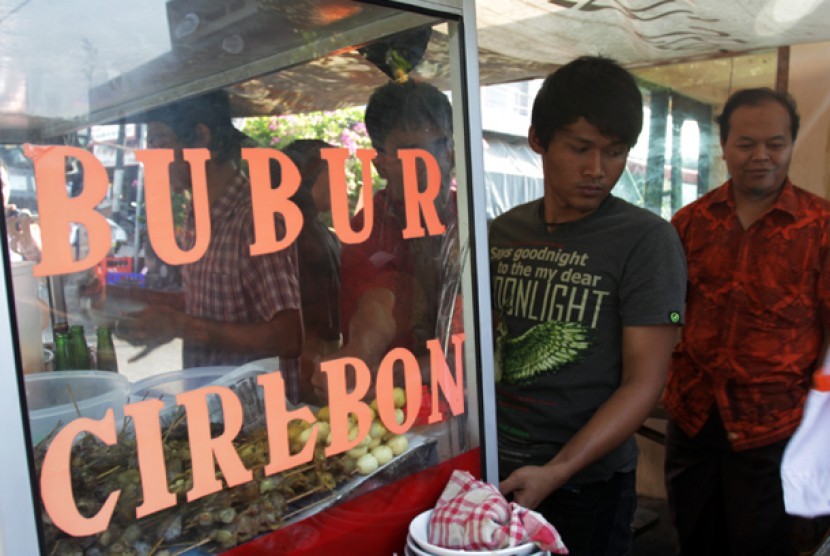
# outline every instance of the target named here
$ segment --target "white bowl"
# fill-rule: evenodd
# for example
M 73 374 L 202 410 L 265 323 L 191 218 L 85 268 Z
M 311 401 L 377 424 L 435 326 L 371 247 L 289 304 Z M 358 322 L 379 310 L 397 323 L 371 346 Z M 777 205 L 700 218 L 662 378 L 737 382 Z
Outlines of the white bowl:
M 407 544 L 406 546 L 410 554 L 414 556 L 434 556 L 426 552 L 412 539 L 411 535 L 408 535 L 407 540 Z
M 429 526 L 432 510 L 428 510 L 420 514 L 412 520 L 409 527 L 409 531 L 413 544 L 429 555 L 433 556 L 528 556 L 539 550 L 535 543 L 527 543 L 517 546 L 494 550 L 474 551 L 446 548 L 429 543 Z

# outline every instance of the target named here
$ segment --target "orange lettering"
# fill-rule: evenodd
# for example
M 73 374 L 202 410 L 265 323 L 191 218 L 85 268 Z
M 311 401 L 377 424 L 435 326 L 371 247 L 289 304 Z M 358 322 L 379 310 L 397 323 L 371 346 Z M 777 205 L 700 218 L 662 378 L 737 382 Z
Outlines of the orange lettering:
M 264 470 L 265 475 L 271 475 L 302 464 L 312 460 L 318 432 L 316 425 L 312 431 L 306 444 L 298 454 L 291 455 L 288 431 L 288 423 L 293 420 L 303 420 L 310 423 L 315 423 L 314 415 L 308 406 L 303 406 L 290 412 L 286 407 L 285 383 L 280 371 L 259 376 L 257 380 L 259 385 L 263 388 L 270 460 Z
M 416 420 L 421 401 L 422 392 L 421 387 L 421 375 L 418 362 L 414 354 L 403 348 L 395 348 L 384 357 L 379 368 L 377 379 L 377 403 L 379 417 L 386 428 L 391 432 L 397 434 L 403 434 L 411 428 Z M 403 362 L 404 370 L 406 397 L 406 417 L 403 423 L 397 424 L 395 417 L 395 409 L 393 392 L 394 388 L 394 366 L 397 361 Z
M 168 491 L 166 479 L 167 475 L 163 447 L 162 433 L 159 418 L 160 411 L 164 408 L 164 403 L 160 400 L 147 400 L 124 406 L 124 416 L 132 417 L 135 431 L 137 458 L 143 492 L 143 503 L 136 508 L 136 517 L 140 518 L 153 513 L 176 505 L 177 499 L 176 495 Z
M 420 214 L 422 214 L 430 235 L 440 235 L 444 233 L 445 227 L 439 219 L 434 203 L 441 190 L 441 173 L 437 162 L 431 153 L 422 149 L 401 149 L 398 154 L 402 164 L 403 172 L 403 182 L 406 218 L 407 225 L 402 234 L 404 239 L 409 239 L 422 237 L 428 233 L 421 224 Z M 423 192 L 419 191 L 419 179 L 417 165 L 419 160 L 424 163 L 426 170 L 426 182 Z
M 438 340 L 434 339 L 427 341 L 427 347 L 430 352 L 432 411 L 428 419 L 428 423 L 432 424 L 441 420 L 439 401 L 439 390 L 443 393 L 453 415 L 464 414 L 463 353 L 464 333 L 456 333 L 451 336 L 455 358 L 455 380 L 453 380 L 452 374 L 447 364 L 445 355 Z
M 326 373 L 328 385 L 331 434 L 331 443 L 326 449 L 325 456 L 331 456 L 354 448 L 369 432 L 372 420 L 372 412 L 368 405 L 361 401 L 368 391 L 371 381 L 371 373 L 367 365 L 359 359 L 351 357 L 344 357 L 321 363 L 321 371 Z M 351 367 L 355 373 L 355 388 L 349 393 L 346 379 L 347 367 Z M 357 422 L 357 435 L 350 440 L 349 435 L 349 414 L 355 415 Z
M 228 486 L 232 487 L 253 480 L 252 472 L 245 468 L 232 443 L 242 428 L 243 418 L 241 403 L 236 395 L 229 388 L 218 386 L 208 386 L 176 395 L 176 402 L 186 408 L 188 436 L 192 462 L 193 489 L 187 493 L 187 500 L 192 501 L 207 495 L 222 490 L 222 482 L 215 476 L 214 457 Z M 208 401 L 208 395 L 216 395 L 221 406 L 224 426 L 222 434 L 212 438 Z
M 110 447 L 117 443 L 117 434 L 113 409 L 108 409 L 104 417 L 99 420 L 87 418 L 76 418 L 56 434 L 43 460 L 41 476 L 41 494 L 44 507 L 54 524 L 67 533 L 74 536 L 84 536 L 96 534 L 107 529 L 120 493 L 120 489 L 110 493 L 98 513 L 89 518 L 84 517 L 78 510 L 73 493 L 70 468 L 72 444 L 77 436 L 86 432 L 94 435 Z
M 207 189 L 206 164 L 210 157 L 210 152 L 206 149 L 183 149 L 183 156 L 190 166 L 195 227 L 195 244 L 189 251 L 182 250 L 176 242 L 170 188 L 169 166 L 174 162 L 174 149 L 136 150 L 135 158 L 144 164 L 144 175 L 147 224 L 149 240 L 160 259 L 171 265 L 178 265 L 192 263 L 199 260 L 206 252 L 210 242 L 211 230 Z
M 338 237 L 343 244 L 356 244 L 364 242 L 370 237 L 373 226 L 373 218 L 374 208 L 372 200 L 373 186 L 371 170 L 371 163 L 377 154 L 375 149 L 358 149 L 355 154 L 361 162 L 362 168 L 363 226 L 362 230 L 356 231 L 352 229 L 348 201 L 348 191 L 345 176 L 345 168 L 349 153 L 347 148 L 323 148 L 320 157 L 328 162 L 333 226 Z
M 302 228 L 303 222 L 302 212 L 290 199 L 298 190 L 301 180 L 298 169 L 287 155 L 274 149 L 258 148 L 242 148 L 242 156 L 248 161 L 251 185 L 252 207 L 255 241 L 250 247 L 250 255 L 261 255 L 275 252 L 291 246 L 298 236 Z M 276 189 L 272 187 L 270 176 L 270 160 L 275 160 L 280 164 L 282 171 L 282 181 Z M 277 239 L 274 214 L 278 212 L 283 215 L 285 224 L 285 237 Z
M 33 270 L 35 276 L 47 276 L 77 272 L 93 267 L 106 257 L 111 245 L 111 231 L 105 218 L 94 209 L 106 196 L 109 182 L 106 170 L 91 152 L 77 147 L 61 146 L 36 146 L 27 144 L 23 146 L 25 155 L 33 161 L 37 190 L 37 198 L 42 240 L 42 258 Z M 66 188 L 66 160 L 70 157 L 76 158 L 84 170 L 84 185 L 82 193 L 75 197 L 69 197 Z M 85 257 L 76 261 L 73 257 L 73 249 L 70 240 L 71 226 L 73 222 L 83 225 L 87 231 L 89 242 L 89 251 Z

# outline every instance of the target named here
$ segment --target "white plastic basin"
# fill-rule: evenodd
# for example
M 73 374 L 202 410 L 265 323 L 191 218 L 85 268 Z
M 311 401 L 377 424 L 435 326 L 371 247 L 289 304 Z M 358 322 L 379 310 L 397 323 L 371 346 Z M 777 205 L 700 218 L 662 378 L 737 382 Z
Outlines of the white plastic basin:
M 129 381 L 123 376 L 112 372 L 92 370 L 72 370 L 47 372 L 25 375 L 25 385 L 30 425 L 33 443 L 37 444 L 53 431 L 79 417 L 100 419 L 110 407 L 114 410 L 116 423 L 119 427 L 123 419 L 123 407 L 127 401 L 130 387 Z

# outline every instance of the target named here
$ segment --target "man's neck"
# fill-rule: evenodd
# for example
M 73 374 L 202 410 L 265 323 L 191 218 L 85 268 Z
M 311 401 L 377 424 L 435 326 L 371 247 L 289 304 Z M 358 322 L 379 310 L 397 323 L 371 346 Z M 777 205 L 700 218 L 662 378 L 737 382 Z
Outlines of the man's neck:
M 736 209 L 736 215 L 743 229 L 747 229 L 767 212 L 776 202 L 783 186 L 777 189 L 774 193 L 763 195 L 754 195 L 739 191 L 738 189 L 733 187 L 733 193 Z
M 207 186 L 209 205 L 213 206 L 217 200 L 221 197 L 226 188 L 231 184 L 236 177 L 238 173 L 236 166 L 232 161 L 221 163 L 217 163 L 212 160 L 207 162 L 206 172 Z

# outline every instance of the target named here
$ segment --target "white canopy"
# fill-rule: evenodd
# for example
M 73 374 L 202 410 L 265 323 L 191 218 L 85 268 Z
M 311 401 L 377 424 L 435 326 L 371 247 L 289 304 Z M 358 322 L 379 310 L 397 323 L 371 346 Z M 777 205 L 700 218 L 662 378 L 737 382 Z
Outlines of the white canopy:
M 830 39 L 830 1 L 824 0 L 476 0 L 478 36 L 481 48 L 526 61 L 560 65 L 578 56 L 587 54 L 609 56 L 629 66 L 651 65 L 682 59 L 717 56 L 730 53 L 826 40 Z
M 413 26 L 433 26 L 426 53 L 412 73 L 448 89 L 449 53 L 445 27 L 433 15 L 401 13 L 378 5 L 342 0 L 284 0 L 273 4 L 288 12 L 264 17 L 254 2 L 151 0 L 145 3 L 118 3 L 119 9 L 101 10 L 101 0 L 78 0 L 55 4 L 52 17 L 45 21 L 36 3 L 12 4 L 1 0 L 0 21 L 0 138 L 6 141 L 54 135 L 92 123 L 110 121 L 171 99 L 235 82 L 234 115 L 276 114 L 336 108 L 360 104 L 388 77 L 356 50 L 370 39 L 392 35 Z M 484 85 L 542 77 L 562 64 L 582 54 L 607 55 L 632 68 L 660 66 L 679 60 L 725 59 L 734 54 L 750 52 L 772 57 L 771 65 L 759 59 L 745 68 L 752 75 L 765 72 L 765 85 L 775 68 L 775 47 L 830 40 L 830 0 L 476 0 L 480 79 Z M 709 76 L 710 66 L 699 66 L 672 73 L 656 71 L 646 79 L 678 89 L 677 83 L 684 80 L 698 91 L 683 93 L 700 100 L 722 97 L 722 75 L 735 76 L 734 71 Z M 184 2 L 191 11 L 215 5 L 239 10 L 215 21 L 197 33 L 185 35 L 175 7 Z M 316 45 L 293 44 L 305 36 L 318 36 Z M 302 14 L 326 13 L 324 23 Z M 431 0 L 411 0 L 428 6 Z M 319 58 L 325 51 L 337 54 Z

